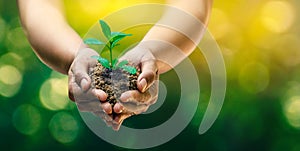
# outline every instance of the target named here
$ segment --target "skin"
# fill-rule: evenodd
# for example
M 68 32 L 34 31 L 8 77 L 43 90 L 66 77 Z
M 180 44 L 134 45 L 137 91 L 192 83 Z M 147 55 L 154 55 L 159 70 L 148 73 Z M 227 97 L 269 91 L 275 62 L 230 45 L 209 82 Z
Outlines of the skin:
M 34 51 L 41 61 L 54 70 L 69 75 L 69 97 L 76 102 L 79 110 L 92 112 L 96 115 L 100 117 L 110 126 L 115 130 L 118 130 L 123 121 L 127 118 L 135 114 L 139 114 L 146 111 L 152 104 L 156 102 L 158 94 L 158 83 L 159 75 L 170 70 L 190 54 L 196 47 L 195 43 L 199 43 L 205 31 L 211 8 L 212 0 L 176 0 L 170 0 L 166 3 L 193 16 L 189 17 L 180 16 L 177 11 L 167 10 L 158 23 L 151 28 L 140 43 L 121 57 L 120 60 L 127 60 L 141 67 L 142 72 L 138 78 L 137 82 L 138 90 L 134 90 L 125 92 L 121 95 L 120 100 L 113 108 L 108 102 L 105 102 L 107 95 L 101 90 L 90 89 L 91 80 L 88 74 L 98 61 L 91 58 L 92 55 L 98 55 L 98 53 L 84 44 L 80 36 L 70 27 L 65 19 L 62 9 L 62 4 L 60 0 L 17 0 L 22 24 L 25 32 Z M 110 115 L 113 111 L 120 114 L 113 119 Z M 202 22 L 203 25 L 196 24 L 197 21 Z M 178 27 L 180 31 L 176 30 Z

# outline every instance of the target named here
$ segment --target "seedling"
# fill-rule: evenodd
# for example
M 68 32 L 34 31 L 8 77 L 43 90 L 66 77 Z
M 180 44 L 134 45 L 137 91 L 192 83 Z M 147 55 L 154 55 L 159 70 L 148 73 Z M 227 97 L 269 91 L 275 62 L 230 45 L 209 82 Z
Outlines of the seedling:
M 105 47 L 107 47 L 110 53 L 110 61 L 109 61 L 106 59 L 99 56 L 91 56 L 92 58 L 97 59 L 99 63 L 103 66 L 108 69 L 116 69 L 121 68 L 131 74 L 136 74 L 137 71 L 136 68 L 128 65 L 128 61 L 126 60 L 119 62 L 117 58 L 113 59 L 112 56 L 113 48 L 119 45 L 121 45 L 117 43 L 124 38 L 128 36 L 132 36 L 132 34 L 128 34 L 120 32 L 112 32 L 110 27 L 109 26 L 105 21 L 101 20 L 99 20 L 99 23 L 101 27 L 103 33 L 107 40 L 107 42 L 106 43 L 99 40 L 95 38 L 88 38 L 84 40 L 85 45 L 86 44 L 93 45 L 105 45 Z

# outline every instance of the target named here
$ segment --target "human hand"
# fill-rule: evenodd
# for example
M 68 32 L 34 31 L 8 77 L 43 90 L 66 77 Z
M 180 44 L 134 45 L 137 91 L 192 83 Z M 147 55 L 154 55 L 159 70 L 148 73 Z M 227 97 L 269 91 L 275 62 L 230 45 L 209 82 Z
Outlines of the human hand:
M 91 88 L 91 79 L 89 75 L 89 74 L 97 64 L 97 60 L 94 59 L 90 57 L 99 54 L 92 49 L 88 48 L 84 48 L 80 50 L 79 50 L 68 72 L 69 78 L 69 98 L 74 101 L 76 102 L 77 106 L 80 111 L 85 111 L 92 112 L 97 115 L 101 114 L 101 118 L 105 121 L 111 117 L 107 114 L 112 114 L 112 109 L 111 105 L 107 102 L 105 102 L 107 97 L 107 94 L 103 91 L 99 89 L 95 89 Z
M 124 120 L 129 117 L 147 111 L 150 105 L 154 104 L 156 102 L 158 95 L 158 81 L 159 77 L 156 63 L 156 59 L 153 55 L 150 50 L 143 48 L 139 47 L 135 47 L 120 58 L 120 60 L 127 60 L 135 66 L 139 66 L 141 69 L 141 73 L 137 80 L 137 84 L 138 90 L 130 90 L 123 93 L 119 99 L 120 101 L 114 105 L 113 110 L 117 114 L 114 119 L 110 119 L 106 121 L 108 125 L 112 126 L 113 130 L 118 130 Z
M 97 60 L 90 58 L 94 55 L 99 55 L 95 51 L 89 48 L 84 48 L 78 52 L 70 68 L 69 73 L 69 96 L 71 100 L 75 101 L 80 111 L 85 111 L 92 112 L 96 115 L 100 117 L 105 121 L 108 126 L 112 126 L 113 130 L 118 130 L 123 121 L 127 118 L 135 114 L 139 114 L 146 111 L 151 104 L 155 103 L 157 99 L 158 87 L 158 81 L 157 69 L 155 59 L 151 52 L 135 48 L 125 54 L 120 60 L 127 60 L 133 64 L 141 67 L 142 72 L 138 78 L 137 83 L 138 90 L 134 90 L 128 91 L 123 93 L 120 98 L 120 102 L 116 103 L 113 108 L 107 101 L 106 103 L 107 94 L 103 91 L 99 89 L 91 89 L 91 79 L 88 73 L 90 73 L 97 64 Z M 112 115 L 112 112 L 117 113 L 114 118 Z

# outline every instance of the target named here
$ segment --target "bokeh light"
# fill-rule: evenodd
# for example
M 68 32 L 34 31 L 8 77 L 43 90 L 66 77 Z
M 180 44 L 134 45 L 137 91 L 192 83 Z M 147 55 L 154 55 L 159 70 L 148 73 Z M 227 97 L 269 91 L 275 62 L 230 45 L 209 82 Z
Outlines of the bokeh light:
M 15 128 L 21 133 L 27 135 L 32 135 L 38 131 L 40 127 L 41 123 L 41 114 L 39 110 L 35 107 L 32 105 L 28 104 L 24 104 L 20 106 L 14 111 L 12 119 L 12 122 Z
M 24 72 L 25 66 L 24 61 L 22 56 L 21 58 L 21 56 L 17 54 L 12 52 L 7 52 L 9 53 L 6 53 L 1 56 L 0 57 L 0 66 L 7 65 L 11 65 L 15 67 L 21 71 L 22 72 Z
M 257 62 L 253 62 L 253 63 L 246 64 L 241 70 L 239 74 L 239 82 L 241 87 L 245 90 L 249 92 L 254 94 L 262 91 L 265 90 L 269 83 L 269 72 L 267 67 L 261 63 Z
M 284 112 L 286 117 L 289 124 L 294 127 L 300 129 L 300 95 L 296 96 L 292 96 L 289 100 L 286 101 L 284 108 Z
M 210 32 L 212 33 L 215 39 L 219 39 L 226 35 L 231 30 L 232 26 L 227 15 L 221 10 L 217 8 L 213 8 L 212 11 L 211 18 L 210 22 L 209 27 Z
M 67 77 L 63 77 L 65 78 L 51 78 L 45 81 L 42 85 L 40 89 L 40 94 L 39 92 L 40 100 L 41 102 L 44 107 L 51 110 L 60 110 L 66 108 L 69 102 L 68 95 L 67 97 L 68 91 L 68 81 Z
M 49 129 L 52 135 L 58 142 L 63 143 L 70 143 L 74 141 L 77 137 L 79 132 L 79 127 L 78 123 L 73 116 L 66 112 L 59 112 L 54 115 L 50 121 L 49 125 Z
M 6 42 L 7 49 L 11 52 L 13 52 L 21 56 L 22 56 L 23 59 L 31 57 L 33 54 L 33 53 L 31 49 L 30 45 L 26 37 L 22 28 L 21 27 L 17 27 L 15 28 L 11 28 L 13 29 L 9 30 L 6 36 L 7 37 Z
M 261 15 L 261 20 L 266 29 L 276 33 L 280 33 L 284 32 L 293 24 L 295 16 L 294 15 L 294 8 L 289 2 L 285 1 L 268 1 L 270 2 L 266 3 L 262 10 Z
M 0 77 L 0 81 L 4 83 L 4 84 L 13 85 L 17 83 L 20 83 L 22 77 L 21 76 L 20 72 L 15 67 L 8 65 L 4 66 L 3 65 L 0 69 L 0 73 L 1 73 Z
M 4 96 L 5 97 L 11 97 L 15 95 L 19 90 L 23 80 L 22 79 L 22 75 L 19 70 L 15 67 L 10 65 L 2 65 L 4 66 L 0 66 L 0 95 Z
M 198 148 L 204 150 L 266 150 L 279 151 L 284 150 L 299 151 L 300 128 L 299 123 L 300 115 L 299 111 L 300 81 L 300 32 L 299 28 L 300 18 L 300 0 L 233 0 L 229 1 L 214 1 L 212 13 L 209 20 L 208 31 L 214 36 L 222 51 L 227 69 L 228 83 L 226 98 L 222 111 L 212 129 L 204 135 L 198 136 L 197 131 L 208 103 L 211 88 L 209 70 L 203 56 L 198 54 L 190 58 L 197 67 L 201 86 L 200 99 L 198 111 L 191 124 L 184 132 L 168 143 L 155 149 L 160 150 L 173 150 L 186 149 L 180 144 L 184 144 L 192 148 Z M 78 126 L 80 119 L 75 103 L 69 100 L 67 89 L 67 76 L 53 71 L 36 58 L 21 27 L 16 1 L 0 0 L 0 135 L 0 149 L 16 151 L 21 149 L 30 150 L 83 150 L 91 147 L 106 150 L 127 150 L 116 147 L 102 141 L 92 134 L 86 126 Z M 166 0 L 89 0 L 64 0 L 65 15 L 70 25 L 81 37 L 99 20 L 111 13 L 128 6 L 149 3 L 159 3 L 164 4 Z M 118 52 L 135 42 L 139 41 L 149 29 L 151 25 L 129 28 L 125 31 L 134 35 L 127 40 L 122 41 L 122 45 L 117 48 Z M 136 20 L 136 15 L 125 15 L 116 19 L 116 25 Z M 132 117 L 124 123 L 134 127 L 136 117 L 151 122 L 151 117 L 141 117 L 146 115 Z M 176 98 L 180 98 L 180 93 L 167 93 L 166 100 L 172 102 Z M 127 143 L 136 143 L 136 138 L 132 136 L 124 139 Z M 172 81 L 173 75 L 167 73 L 161 76 L 168 80 Z M 163 104 L 168 110 L 175 109 L 177 103 L 169 105 Z M 102 54 L 108 57 L 107 51 Z M 173 85 L 165 85 L 170 89 Z M 77 143 L 76 138 L 83 142 Z M 155 118 L 161 119 L 160 114 Z M 12 80 L 14 77 L 21 80 Z M 194 53 L 200 53 L 197 49 Z

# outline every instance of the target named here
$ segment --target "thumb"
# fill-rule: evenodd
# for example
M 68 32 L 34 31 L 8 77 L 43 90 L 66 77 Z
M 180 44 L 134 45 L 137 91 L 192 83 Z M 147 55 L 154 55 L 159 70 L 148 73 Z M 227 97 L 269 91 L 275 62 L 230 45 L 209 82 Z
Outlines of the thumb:
M 87 91 L 90 87 L 91 83 L 91 80 L 88 74 L 88 70 L 89 68 L 88 63 L 77 62 L 75 63 L 74 64 L 74 65 L 72 69 L 73 74 L 75 78 L 75 81 L 77 84 L 83 91 Z
M 151 86 L 157 77 L 158 70 L 156 65 L 156 61 L 153 59 L 149 60 L 148 60 L 141 63 L 141 71 L 142 71 L 137 80 L 137 86 L 139 90 L 139 91 L 144 92 Z

